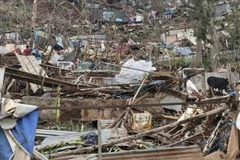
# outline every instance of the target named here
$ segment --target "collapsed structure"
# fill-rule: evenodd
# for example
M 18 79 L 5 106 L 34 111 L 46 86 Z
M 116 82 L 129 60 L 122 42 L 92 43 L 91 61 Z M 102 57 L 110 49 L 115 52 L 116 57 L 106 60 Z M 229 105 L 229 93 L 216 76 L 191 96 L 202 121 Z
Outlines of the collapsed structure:
M 9 103 L 1 106 L 1 115 L 8 113 L 3 119 L 12 117 L 20 123 L 12 125 L 10 129 L 19 131 L 18 125 L 31 129 L 31 141 L 20 140 L 25 136 L 30 133 L 14 134 L 0 122 L 2 130 L 1 135 L 11 136 L 19 148 L 23 150 L 29 159 L 31 154 L 38 159 L 120 159 L 158 159 L 210 159 L 214 156 L 220 158 L 224 155 L 225 159 L 233 159 L 238 155 L 239 103 L 239 74 L 237 68 L 229 65 L 224 69 L 220 69 L 213 72 L 207 72 L 202 68 L 192 68 L 190 61 L 196 57 L 196 38 L 193 33 L 195 29 L 188 25 L 188 15 L 180 11 L 177 5 L 172 4 L 163 12 L 151 9 L 146 6 L 136 11 L 131 7 L 118 8 L 118 6 L 107 4 L 86 3 L 85 7 L 91 11 L 91 21 L 83 21 L 87 29 L 91 28 L 94 34 L 70 36 L 54 35 L 48 32 L 49 26 L 36 29 L 34 33 L 35 45 L 28 54 L 24 52 L 26 44 L 22 45 L 8 43 L 14 41 L 19 41 L 19 34 L 7 32 L 1 36 L 1 40 L 8 41 L 7 45 L 1 47 L 0 70 L 0 84 L 1 94 Z M 146 43 L 143 34 L 145 20 L 149 26 L 155 23 L 163 25 L 174 20 L 180 21 L 182 25 L 170 26 L 166 27 L 167 32 L 160 35 L 162 43 L 153 40 Z M 228 78 L 230 87 L 220 93 L 216 90 L 210 91 L 206 80 L 211 76 Z M 11 146 L 12 142 L 4 138 L 10 150 L 1 152 L 0 159 L 8 159 L 12 156 L 23 155 L 18 150 Z M 28 113 L 34 114 L 32 125 L 28 125 L 22 122 L 26 118 L 31 118 L 31 114 L 17 114 L 19 105 L 22 112 L 22 106 L 31 108 Z M 117 38 L 118 32 L 130 34 L 132 36 Z M 112 37 L 103 33 L 107 32 L 112 33 Z M 218 11 L 215 16 L 223 15 Z M 33 148 L 33 138 L 35 138 L 35 145 Z M 6 107 L 14 105 L 14 109 Z M 11 120 L 4 123 L 11 124 Z M 218 81 L 213 82 L 218 86 Z M 38 122 L 38 129 L 35 128 Z M 207 52 L 203 50 L 203 55 Z M 39 120 L 37 115 L 39 110 Z M 78 3 L 74 1 L 69 3 Z

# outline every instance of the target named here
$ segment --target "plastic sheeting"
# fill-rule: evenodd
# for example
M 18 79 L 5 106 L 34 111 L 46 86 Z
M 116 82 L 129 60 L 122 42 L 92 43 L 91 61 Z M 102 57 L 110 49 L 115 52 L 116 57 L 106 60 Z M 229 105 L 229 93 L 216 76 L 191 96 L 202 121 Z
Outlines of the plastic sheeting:
M 186 84 L 186 87 L 188 95 L 195 96 L 197 95 L 195 95 L 196 93 L 199 94 L 199 92 L 195 85 L 193 84 L 191 80 L 188 80 Z
M 18 120 L 16 126 L 10 131 L 12 132 L 14 136 L 21 145 L 29 154 L 33 154 L 33 150 L 34 146 L 35 138 L 36 131 L 38 118 L 38 110 L 36 110 L 32 112 Z M 15 148 L 12 148 L 5 134 L 5 133 L 1 126 L 0 129 L 0 140 L 1 138 L 0 145 L 0 159 L 3 160 L 9 160 L 13 155 L 14 157 L 14 152 Z
M 178 120 L 179 121 L 181 121 L 185 119 L 190 118 L 196 115 L 196 114 L 200 114 L 203 113 L 203 110 L 199 109 L 193 108 L 188 107 L 187 109 Z
M 127 84 L 128 83 L 134 83 L 138 82 L 138 81 L 143 79 L 146 73 L 146 72 L 150 72 L 152 69 L 152 63 L 151 61 L 147 61 L 143 60 L 135 61 L 134 59 L 130 59 L 124 63 L 122 68 L 121 69 L 120 73 L 115 76 L 116 81 L 120 84 L 123 83 Z M 137 69 L 139 70 L 134 70 Z M 141 70 L 143 71 L 138 71 Z
M 0 127 L 0 140 L 1 138 L 0 145 L 0 159 L 3 160 L 9 160 L 10 158 L 11 156 L 12 158 L 13 152 L 6 136 L 3 129 Z
M 236 120 L 236 126 L 238 129 L 239 131 L 240 129 L 240 114 L 239 112 Z
M 17 125 L 12 129 L 12 132 L 14 136 L 18 141 L 24 148 L 28 153 L 32 154 L 33 152 L 34 144 L 35 140 L 36 128 L 37 130 L 38 114 L 39 116 L 38 110 L 36 110 L 23 117 L 17 121 Z
M 1 102 L 0 135 L 0 160 L 8 160 L 13 157 L 15 158 L 13 159 L 23 160 L 30 159 L 30 155 L 33 154 L 33 150 L 34 146 L 36 130 L 37 126 L 38 118 L 38 111 L 37 106 L 27 105 L 15 103 L 14 104 L 13 100 L 7 99 L 1 99 L 2 104 Z M 18 143 L 14 142 L 16 140 Z
M 177 56 L 179 54 L 185 56 L 189 55 L 193 53 L 190 48 L 186 47 L 177 47 L 173 49 L 174 52 Z
M 54 64 L 56 64 L 59 60 L 63 60 L 65 58 L 63 56 L 56 54 L 58 53 L 53 53 L 50 59 L 50 62 Z

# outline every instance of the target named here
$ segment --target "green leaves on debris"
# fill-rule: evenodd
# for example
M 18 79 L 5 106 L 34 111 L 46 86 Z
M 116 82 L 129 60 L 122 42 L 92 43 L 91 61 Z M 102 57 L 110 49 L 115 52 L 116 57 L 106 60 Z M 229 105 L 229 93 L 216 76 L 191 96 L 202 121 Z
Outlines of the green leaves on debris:
M 53 145 L 47 146 L 41 149 L 41 153 L 44 153 L 42 154 L 47 155 L 58 151 L 59 149 L 59 148 L 63 147 L 72 146 L 77 146 L 78 148 L 82 146 L 80 145 L 84 145 L 84 143 L 81 137 L 78 137 L 78 138 L 68 142 L 61 141 L 58 143 Z

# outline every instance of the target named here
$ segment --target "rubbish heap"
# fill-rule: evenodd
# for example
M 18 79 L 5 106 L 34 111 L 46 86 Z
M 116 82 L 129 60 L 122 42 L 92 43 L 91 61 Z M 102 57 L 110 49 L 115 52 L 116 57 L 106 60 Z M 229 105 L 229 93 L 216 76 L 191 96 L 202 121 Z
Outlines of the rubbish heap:
M 213 72 L 207 72 L 204 68 L 193 68 L 191 61 L 196 58 L 196 52 L 197 38 L 193 35 L 194 29 L 188 20 L 188 14 L 182 11 L 180 5 L 169 2 L 166 9 L 159 11 L 152 8 L 153 4 L 149 2 L 142 2 L 128 1 L 123 8 L 110 1 L 98 3 L 86 1 L 82 10 L 88 10 L 91 18 L 80 23 L 84 34 L 69 34 L 67 37 L 65 33 L 54 34 L 48 31 L 53 27 L 48 25 L 36 29 L 34 33 L 34 47 L 26 47 L 27 43 L 22 44 L 9 42 L 14 41 L 20 41 L 15 34 L 13 39 L 7 31 L 2 37 L 6 37 L 8 43 L 0 47 L 0 85 L 2 101 L 1 100 L 0 129 L 2 138 L 0 159 L 11 159 L 25 160 L 31 157 L 42 160 L 51 159 L 129 159 L 133 158 L 144 159 L 225 159 L 229 160 L 237 157 L 239 152 L 238 130 L 240 129 L 239 102 L 239 94 L 240 86 L 238 69 L 230 64 L 224 69 L 219 69 Z M 145 37 L 150 34 L 154 37 L 150 31 L 156 29 L 156 25 L 161 25 L 166 32 L 160 32 L 161 41 Z M 77 5 L 80 1 L 64 1 L 58 6 L 71 5 Z M 179 21 L 179 25 L 169 25 L 175 22 Z M 202 50 L 203 56 L 206 51 Z

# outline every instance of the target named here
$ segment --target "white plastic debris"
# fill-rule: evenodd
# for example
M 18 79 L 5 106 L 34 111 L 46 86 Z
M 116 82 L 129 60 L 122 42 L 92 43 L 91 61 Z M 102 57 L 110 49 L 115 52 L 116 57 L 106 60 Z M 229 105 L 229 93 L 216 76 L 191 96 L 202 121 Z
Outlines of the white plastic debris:
M 236 120 L 236 126 L 240 131 L 240 114 L 239 112 Z
M 204 113 L 202 112 L 204 111 L 198 108 L 194 108 L 188 107 L 186 110 L 181 116 L 178 120 L 179 121 L 189 118 L 190 118 L 198 114 Z
M 195 96 L 197 95 L 195 94 L 199 94 L 199 92 L 195 85 L 190 81 L 192 80 L 188 80 L 186 83 L 186 87 L 188 95 Z
M 118 82 L 119 83 L 133 83 L 143 79 L 146 73 L 151 71 L 154 70 L 154 67 L 152 67 L 152 63 L 151 61 L 147 61 L 143 60 L 136 61 L 132 58 L 133 59 L 130 59 L 124 63 L 122 68 L 121 69 L 120 73 L 115 76 L 115 78 Z

